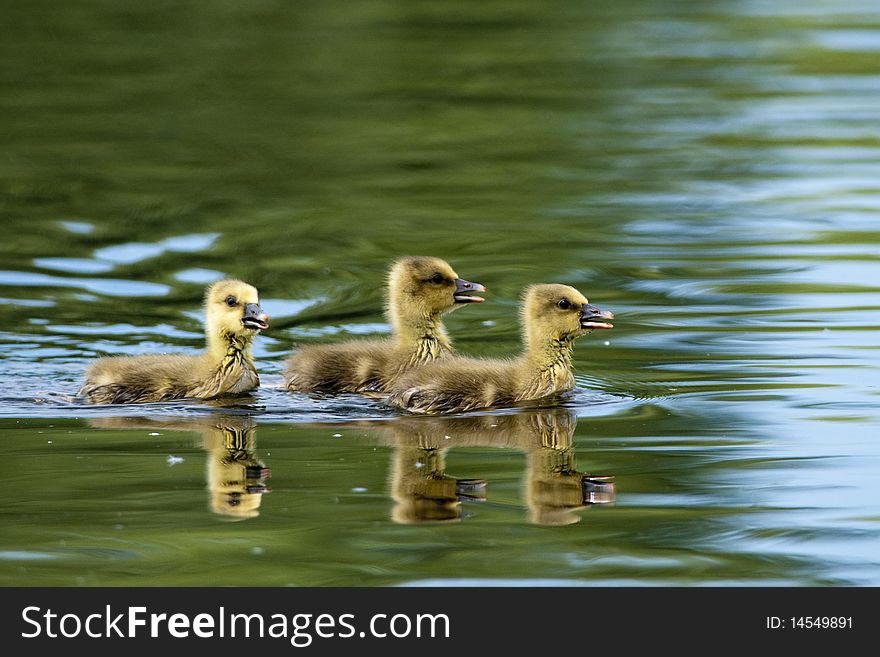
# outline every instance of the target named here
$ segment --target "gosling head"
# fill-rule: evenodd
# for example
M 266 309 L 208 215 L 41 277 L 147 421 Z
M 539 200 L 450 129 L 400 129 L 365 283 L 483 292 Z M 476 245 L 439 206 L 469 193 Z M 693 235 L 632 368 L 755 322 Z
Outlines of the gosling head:
M 439 258 L 423 256 L 402 258 L 394 263 L 390 271 L 388 282 L 389 306 L 393 317 L 434 318 L 461 305 L 484 301 L 482 297 L 472 294 L 486 290 L 483 285 L 461 279 L 447 262 Z
M 567 343 L 594 329 L 610 329 L 614 326 L 607 321 L 614 318 L 612 312 L 604 311 L 588 303 L 587 299 L 573 287 L 559 284 L 539 284 L 526 289 L 522 306 L 522 320 L 527 344 Z
M 258 291 L 252 286 L 239 280 L 224 280 L 213 284 L 207 289 L 205 297 L 206 329 L 209 336 L 226 335 L 242 338 L 252 338 L 260 331 L 268 328 L 268 315 L 264 313 L 259 304 Z

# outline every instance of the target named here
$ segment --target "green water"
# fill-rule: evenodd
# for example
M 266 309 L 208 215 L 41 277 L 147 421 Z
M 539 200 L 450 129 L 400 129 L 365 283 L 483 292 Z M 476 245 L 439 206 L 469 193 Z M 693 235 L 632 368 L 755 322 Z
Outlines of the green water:
M 0 585 L 408 585 L 430 583 L 880 585 L 880 397 L 880 222 L 880 8 L 873 2 L 650 1 L 543 2 L 51 2 L 4 3 L 0 57 L 0 431 L 7 455 L 0 483 Z M 448 259 L 460 275 L 488 286 L 487 302 L 458 310 L 446 321 L 459 352 L 495 357 L 517 352 L 517 296 L 530 282 L 567 282 L 616 315 L 615 328 L 579 340 L 574 355 L 579 389 L 560 407 L 419 422 L 356 396 L 316 399 L 279 390 L 283 358 L 297 345 L 388 333 L 382 313 L 383 278 L 388 262 L 401 254 L 432 254 Z M 95 356 L 197 350 L 203 344 L 199 304 L 204 284 L 227 274 L 257 285 L 272 325 L 255 346 L 263 387 L 249 400 L 92 408 L 73 398 L 87 363 Z

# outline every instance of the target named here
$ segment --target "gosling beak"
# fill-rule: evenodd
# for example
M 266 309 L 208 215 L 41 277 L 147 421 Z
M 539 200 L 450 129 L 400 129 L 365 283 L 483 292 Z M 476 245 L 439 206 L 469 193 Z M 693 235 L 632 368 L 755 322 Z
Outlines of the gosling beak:
M 455 286 L 455 290 L 453 294 L 455 304 L 462 303 L 481 302 L 485 300 L 481 297 L 468 294 L 474 292 L 482 292 L 487 291 L 485 287 L 479 283 L 471 282 L 458 278 L 454 280 Z
M 613 324 L 601 320 L 608 320 L 613 319 L 614 315 L 608 311 L 604 311 L 590 304 L 586 304 L 582 310 L 580 317 L 580 322 L 581 328 L 586 330 L 599 329 L 609 329 L 613 328 Z
M 245 305 L 244 314 L 242 318 L 242 323 L 245 328 L 253 330 L 265 330 L 268 326 L 269 317 L 258 304 L 251 303 Z

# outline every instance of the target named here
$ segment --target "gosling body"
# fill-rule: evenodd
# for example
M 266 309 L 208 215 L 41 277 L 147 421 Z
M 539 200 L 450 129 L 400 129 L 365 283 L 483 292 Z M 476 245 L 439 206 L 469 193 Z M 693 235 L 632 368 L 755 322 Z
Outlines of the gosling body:
M 387 400 L 389 405 L 414 413 L 423 414 L 457 413 L 484 408 L 510 406 L 553 397 L 573 388 L 575 384 L 572 368 L 573 341 L 594 329 L 609 329 L 613 326 L 605 320 L 613 319 L 613 314 L 590 305 L 585 297 L 574 288 L 564 285 L 533 285 L 525 293 L 521 311 L 522 317 L 524 350 L 518 358 L 507 360 L 474 359 L 455 356 L 440 362 L 427 364 L 402 376 L 393 387 Z
M 234 280 L 225 280 L 214 284 L 206 291 L 205 306 L 207 347 L 200 355 L 153 355 L 100 358 L 86 370 L 85 381 L 78 394 L 97 404 L 145 403 L 186 398 L 210 398 L 227 395 L 242 395 L 258 387 L 259 379 L 251 352 L 252 341 L 257 334 L 268 326 L 268 318 L 259 305 L 257 290 L 246 283 Z
M 383 340 L 361 340 L 338 344 L 305 346 L 296 350 L 285 365 L 285 386 L 290 391 L 311 393 L 370 392 L 386 393 L 398 378 L 415 367 L 447 357 L 454 352 L 441 317 L 459 306 L 484 300 L 470 293 L 486 290 L 482 285 L 461 279 L 446 261 L 438 258 L 415 256 L 402 258 L 394 263 L 388 275 L 386 315 L 392 326 L 392 338 Z

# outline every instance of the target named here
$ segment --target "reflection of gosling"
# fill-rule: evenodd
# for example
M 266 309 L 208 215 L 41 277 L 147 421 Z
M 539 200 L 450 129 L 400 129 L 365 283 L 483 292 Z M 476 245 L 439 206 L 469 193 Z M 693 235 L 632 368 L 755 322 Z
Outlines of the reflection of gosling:
M 486 481 L 473 479 L 459 479 L 445 473 L 444 450 L 401 445 L 395 449 L 391 475 L 391 496 L 395 503 L 391 518 L 396 522 L 405 524 L 423 522 L 436 522 L 455 521 L 461 519 L 461 501 L 465 499 L 477 501 L 485 500 Z
M 445 454 L 451 449 L 470 447 L 513 448 L 526 454 L 524 492 L 530 519 L 535 524 L 561 525 L 579 522 L 577 511 L 593 505 L 613 502 L 615 498 L 614 477 L 589 475 L 577 470 L 574 461 L 573 438 L 577 424 L 577 416 L 567 409 L 555 408 L 500 415 L 472 415 L 453 417 L 405 417 L 374 425 L 383 444 L 395 446 L 391 475 L 391 494 L 395 504 L 391 519 L 403 523 L 458 520 L 461 516 L 461 500 L 486 500 L 486 481 L 481 479 L 458 479 L 445 474 Z
M 609 329 L 613 326 L 605 321 L 613 318 L 613 314 L 594 307 L 576 289 L 563 285 L 534 285 L 526 290 L 522 307 L 524 351 L 518 359 L 506 361 L 470 359 L 456 356 L 422 366 L 401 377 L 392 388 L 388 403 L 411 412 L 428 414 L 461 412 L 481 408 L 513 405 L 517 403 L 550 397 L 573 388 L 575 383 L 571 370 L 572 350 L 575 339 L 594 329 Z
M 258 516 L 263 493 L 272 492 L 264 483 L 271 473 L 256 455 L 256 423 L 248 416 L 228 415 L 218 416 L 154 419 L 135 417 L 105 417 L 88 420 L 91 426 L 104 429 L 143 429 L 165 431 L 191 432 L 200 434 L 202 445 L 207 454 L 207 487 L 210 493 L 210 508 L 214 513 L 238 520 Z
M 94 403 L 140 403 L 185 398 L 209 398 L 224 395 L 242 394 L 257 388 L 259 381 L 251 353 L 251 344 L 254 337 L 268 326 L 268 317 L 259 306 L 258 293 L 255 288 L 241 281 L 225 280 L 208 287 L 205 297 L 207 348 L 201 355 L 152 355 L 98 359 L 87 369 L 85 382 L 78 393 Z
M 544 525 L 565 525 L 579 522 L 580 517 L 574 512 L 596 504 L 605 504 L 613 502 L 615 498 L 614 477 L 589 475 L 574 469 L 574 449 L 554 449 L 542 447 L 527 453 L 526 497 L 532 523 Z
M 204 434 L 204 446 L 209 455 L 207 462 L 207 478 L 210 495 L 210 508 L 215 513 L 237 520 L 258 517 L 263 494 L 272 490 L 264 483 L 271 473 L 255 455 L 255 425 L 252 420 L 237 422 L 230 420 L 214 424 L 213 430 Z
M 428 257 L 406 257 L 395 262 L 389 273 L 387 289 L 387 315 L 393 329 L 393 338 L 385 340 L 363 340 L 331 345 L 313 345 L 298 348 L 287 362 L 285 370 L 286 385 L 289 390 L 303 392 L 350 392 L 385 391 L 403 373 L 415 366 L 441 358 L 451 353 L 452 347 L 441 320 L 442 315 L 463 304 L 483 301 L 481 297 L 470 294 L 485 289 L 482 285 L 460 279 L 448 263 L 438 258 Z

